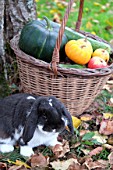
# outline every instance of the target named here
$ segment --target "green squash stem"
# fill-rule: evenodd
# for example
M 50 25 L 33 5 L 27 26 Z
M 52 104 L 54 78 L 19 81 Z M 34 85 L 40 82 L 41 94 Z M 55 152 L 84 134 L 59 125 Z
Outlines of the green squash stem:
M 45 16 L 44 15 L 43 20 L 44 18 L 47 24 L 47 27 L 45 27 L 49 30 L 53 30 L 53 29 L 48 18 Z

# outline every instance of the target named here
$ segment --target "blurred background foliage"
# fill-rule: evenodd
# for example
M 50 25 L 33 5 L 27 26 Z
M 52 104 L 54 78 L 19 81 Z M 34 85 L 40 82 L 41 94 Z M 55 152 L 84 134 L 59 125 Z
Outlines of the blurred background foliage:
M 113 38 L 113 1 L 111 0 L 94 0 L 96 1 L 85 0 L 84 3 L 84 8 L 82 20 L 81 30 L 82 30 L 95 34 L 108 41 L 112 40 Z M 43 16 L 47 16 L 48 18 L 57 22 L 61 22 L 68 4 L 69 0 L 35 0 L 37 4 L 37 14 L 38 18 L 42 18 Z M 73 6 L 68 20 L 67 25 L 68 26 L 74 29 L 75 28 L 75 24 L 77 20 L 78 15 L 79 3 L 80 2 L 79 0 L 75 0 Z

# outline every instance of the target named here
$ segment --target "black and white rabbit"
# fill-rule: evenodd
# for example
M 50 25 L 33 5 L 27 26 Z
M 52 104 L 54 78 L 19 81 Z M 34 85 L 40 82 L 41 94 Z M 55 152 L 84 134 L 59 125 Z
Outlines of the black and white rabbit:
M 68 126 L 71 132 L 73 133 L 73 129 L 72 120 L 70 115 L 63 104 L 59 100 L 52 96 L 47 97 L 45 96 L 37 96 L 29 94 L 19 93 L 4 98 L 0 100 L 0 152 L 10 152 L 14 150 L 14 146 L 18 143 L 20 146 L 20 154 L 26 156 L 31 156 L 34 152 L 33 153 L 33 148 L 38 146 L 40 145 L 53 146 L 57 144 L 58 143 L 57 138 L 60 132 L 62 132 L 65 128 L 65 126 Z

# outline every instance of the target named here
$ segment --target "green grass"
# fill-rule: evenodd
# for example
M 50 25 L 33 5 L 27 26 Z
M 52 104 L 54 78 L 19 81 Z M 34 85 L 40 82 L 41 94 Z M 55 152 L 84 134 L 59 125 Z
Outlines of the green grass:
M 95 33 L 95 34 L 108 41 L 111 41 L 109 40 L 113 39 L 113 1 L 111 0 L 97 0 L 95 1 L 85 0 L 84 7 L 83 15 L 82 20 L 81 30 L 87 31 L 91 33 Z M 50 19 L 53 20 L 55 14 L 55 12 L 62 21 L 67 5 L 66 3 L 63 6 L 63 2 L 68 2 L 70 1 L 64 0 L 66 1 L 61 0 L 58 4 L 55 0 L 50 0 L 49 2 L 46 0 L 37 0 L 37 14 L 38 18 L 43 18 L 41 17 L 46 16 Z M 75 24 L 77 20 L 78 13 L 79 1 L 76 0 L 73 7 L 72 12 L 71 11 L 67 24 L 68 27 L 75 28 Z

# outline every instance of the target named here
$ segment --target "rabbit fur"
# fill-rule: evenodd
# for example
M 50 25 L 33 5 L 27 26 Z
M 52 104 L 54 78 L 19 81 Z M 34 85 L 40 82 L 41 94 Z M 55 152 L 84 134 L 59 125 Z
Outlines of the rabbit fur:
M 0 152 L 7 153 L 5 152 L 10 152 L 14 150 L 14 147 L 17 143 L 20 147 L 20 154 L 26 156 L 31 156 L 33 153 L 34 155 L 33 148 L 38 146 L 40 145 L 53 146 L 59 143 L 57 140 L 58 135 L 65 129 L 65 126 L 68 126 L 71 132 L 73 133 L 73 129 L 72 120 L 70 114 L 65 107 L 62 102 L 59 101 L 59 100 L 52 96 L 37 96 L 29 94 L 21 93 L 17 93 L 19 94 L 14 94 L 6 97 L 2 99 L 0 99 Z

